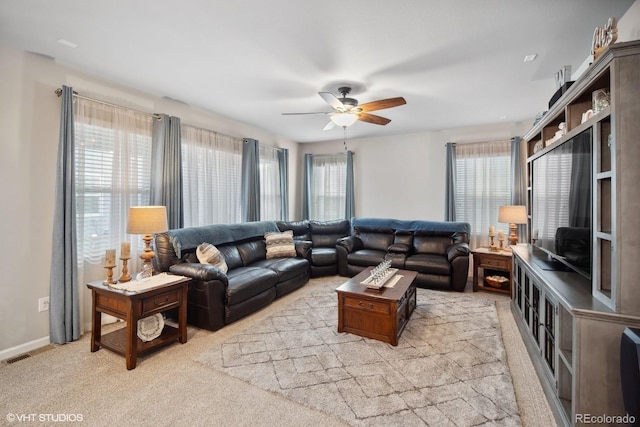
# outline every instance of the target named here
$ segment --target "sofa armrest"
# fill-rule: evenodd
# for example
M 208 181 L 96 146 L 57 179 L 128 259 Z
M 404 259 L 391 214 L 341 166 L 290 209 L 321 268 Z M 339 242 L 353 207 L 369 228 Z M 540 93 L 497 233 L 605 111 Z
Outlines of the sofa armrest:
M 407 244 L 401 243 L 393 243 L 393 244 L 389 246 L 387 251 L 388 253 L 397 254 L 408 254 L 411 250 L 411 246 Z
M 294 240 L 295 247 L 297 256 L 306 259 L 310 261 L 311 259 L 311 250 L 313 246 L 312 242 L 308 240 Z
M 336 247 L 342 247 L 346 253 L 350 253 L 358 250 L 363 249 L 363 244 L 360 238 L 353 236 L 348 236 L 338 239 L 336 242 Z
M 224 284 L 225 287 L 228 286 L 228 276 L 220 269 L 211 265 L 196 263 L 178 263 L 170 266 L 170 272 L 174 274 L 185 276 L 200 281 L 207 282 L 217 280 Z
M 452 245 L 447 248 L 447 256 L 449 263 L 453 262 L 456 258 L 461 257 L 468 257 L 470 253 L 468 244 L 463 242 L 459 242 Z

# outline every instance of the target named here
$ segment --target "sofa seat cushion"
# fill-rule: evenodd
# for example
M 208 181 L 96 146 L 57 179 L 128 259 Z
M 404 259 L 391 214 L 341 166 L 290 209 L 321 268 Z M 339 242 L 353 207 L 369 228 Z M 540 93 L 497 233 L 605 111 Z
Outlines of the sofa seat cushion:
M 336 251 L 335 247 L 331 248 L 315 247 L 311 250 L 311 261 L 314 266 L 326 266 L 338 263 L 337 262 L 337 258 Z
M 386 255 L 386 251 L 370 249 L 362 249 L 347 255 L 348 263 L 353 265 L 360 266 L 373 266 L 378 264 L 384 261 Z
M 231 270 L 227 273 L 228 279 L 228 285 L 226 292 L 227 305 L 233 305 L 253 297 L 261 293 L 270 288 L 274 287 L 278 281 L 278 276 L 276 272 L 270 269 L 250 266 L 251 267 L 242 267 Z
M 298 258 L 278 258 L 274 259 L 268 259 L 259 261 L 251 265 L 251 267 L 258 267 L 265 268 L 275 271 L 278 277 L 278 283 L 280 283 L 307 273 L 309 269 L 309 263 L 306 259 Z
M 439 275 L 451 275 L 451 265 L 448 261 L 446 256 L 430 254 L 417 254 L 408 257 L 405 261 L 405 268 L 408 270 L 416 271 L 420 273 Z

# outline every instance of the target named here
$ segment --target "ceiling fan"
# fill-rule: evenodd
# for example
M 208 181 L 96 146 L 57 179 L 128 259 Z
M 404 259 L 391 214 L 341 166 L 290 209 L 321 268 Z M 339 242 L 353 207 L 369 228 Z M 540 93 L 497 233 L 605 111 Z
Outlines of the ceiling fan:
M 345 86 L 338 89 L 343 98 L 339 98 L 329 92 L 318 92 L 319 96 L 333 108 L 332 112 L 300 113 L 283 113 L 283 115 L 330 115 L 330 120 L 323 130 L 328 130 L 337 125 L 345 128 L 351 125 L 358 120 L 373 124 L 382 125 L 388 124 L 391 120 L 377 115 L 371 114 L 369 112 L 398 106 L 406 104 L 406 100 L 401 97 L 391 98 L 370 102 L 360 105 L 356 99 L 347 97 L 352 89 Z

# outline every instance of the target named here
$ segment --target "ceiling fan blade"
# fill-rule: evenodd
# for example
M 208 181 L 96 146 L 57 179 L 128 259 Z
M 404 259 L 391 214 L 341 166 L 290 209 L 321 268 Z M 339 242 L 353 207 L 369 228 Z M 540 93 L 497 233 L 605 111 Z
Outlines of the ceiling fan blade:
M 365 113 L 360 113 L 358 116 L 358 120 L 374 124 L 380 125 L 384 125 L 388 124 L 391 120 L 383 117 L 371 114 Z
M 329 92 L 318 92 L 318 93 L 323 99 L 326 102 L 333 108 L 337 110 L 344 110 L 345 108 L 344 104 L 339 100 L 336 96 Z
M 323 129 L 324 131 L 333 129 L 335 126 L 335 124 L 331 119 L 325 126 Z
M 283 115 L 327 115 L 335 113 L 333 112 L 305 112 L 301 113 L 280 113 Z
M 391 98 L 375 101 L 370 102 L 360 105 L 359 107 L 362 112 L 374 111 L 383 109 L 390 108 L 406 104 L 406 100 L 402 97 L 397 97 L 395 98 Z

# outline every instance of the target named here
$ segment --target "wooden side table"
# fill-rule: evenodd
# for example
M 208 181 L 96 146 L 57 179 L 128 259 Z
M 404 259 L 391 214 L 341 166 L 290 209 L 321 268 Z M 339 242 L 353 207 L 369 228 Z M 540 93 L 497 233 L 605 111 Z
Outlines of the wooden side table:
M 127 370 L 136 368 L 137 356 L 163 345 L 171 343 L 177 339 L 181 343 L 187 343 L 187 291 L 191 279 L 183 278 L 178 281 L 136 293 L 112 288 L 100 282 L 91 282 L 86 285 L 92 292 L 92 318 L 91 353 L 103 347 L 125 356 Z M 178 328 L 165 324 L 160 336 L 148 342 L 140 340 L 137 335 L 138 320 L 174 308 L 178 308 Z M 127 321 L 126 327 L 102 336 L 101 331 L 101 318 L 102 312 Z
M 512 274 L 512 260 L 513 256 L 511 251 L 501 250 L 496 252 L 492 251 L 488 248 L 477 248 L 472 250 L 474 267 L 473 268 L 473 290 L 475 293 L 478 289 L 511 294 Z M 506 276 L 509 280 L 505 282 L 499 287 L 490 286 L 485 282 L 486 270 L 505 272 Z M 482 269 L 482 275 L 480 275 L 480 269 Z M 480 278 L 482 279 L 480 283 Z

